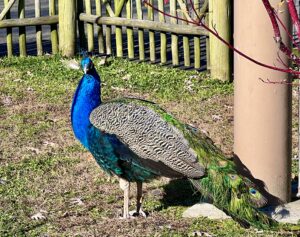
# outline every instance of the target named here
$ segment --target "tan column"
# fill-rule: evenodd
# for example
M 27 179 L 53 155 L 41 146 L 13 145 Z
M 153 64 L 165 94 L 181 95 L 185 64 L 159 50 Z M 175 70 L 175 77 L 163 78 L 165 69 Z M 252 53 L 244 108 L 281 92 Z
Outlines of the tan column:
M 235 90 L 234 107 L 234 151 L 237 157 L 251 172 L 255 178 L 264 181 L 267 188 L 270 193 L 285 202 L 290 201 L 291 147 L 291 132 L 290 128 L 291 120 L 291 95 L 290 86 L 284 85 L 265 84 L 260 81 L 259 78 L 266 80 L 281 81 L 288 78 L 287 74 L 264 68 L 249 61 L 240 56 L 235 53 L 234 58 L 234 86 Z M 283 67 L 283 65 L 277 61 L 279 49 L 274 40 L 274 35 L 270 20 L 261 0 L 234 0 L 234 42 L 236 48 L 257 60 L 270 65 L 275 65 L 279 67 Z M 286 6 L 282 6 L 279 16 L 286 25 L 289 26 L 288 13 Z M 277 8 L 280 0 L 269 0 L 273 7 Z M 288 65 L 288 59 L 280 52 L 280 58 Z M 283 30 L 282 35 L 287 43 L 287 37 Z

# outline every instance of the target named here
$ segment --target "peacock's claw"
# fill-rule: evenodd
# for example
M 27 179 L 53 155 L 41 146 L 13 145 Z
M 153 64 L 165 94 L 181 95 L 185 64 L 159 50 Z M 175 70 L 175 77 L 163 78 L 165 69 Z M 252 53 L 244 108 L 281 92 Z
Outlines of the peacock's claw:
M 42 220 L 46 219 L 46 214 L 49 212 L 42 210 L 39 211 L 39 212 L 31 216 L 32 221 L 33 220 L 37 220 L 35 221 L 39 220 Z
M 130 211 L 129 214 L 129 216 L 134 217 L 142 217 L 146 218 L 148 216 L 147 213 L 143 212 L 145 211 L 140 210 L 139 212 L 134 211 Z

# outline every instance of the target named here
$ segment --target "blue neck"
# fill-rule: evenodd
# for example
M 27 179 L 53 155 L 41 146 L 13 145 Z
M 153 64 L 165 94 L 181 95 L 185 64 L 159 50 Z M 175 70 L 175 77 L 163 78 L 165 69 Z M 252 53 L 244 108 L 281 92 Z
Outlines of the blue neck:
M 101 85 L 100 78 L 96 71 L 94 70 L 89 73 L 90 74 L 85 74 L 82 78 L 75 92 L 72 104 L 71 113 L 71 117 L 72 127 L 75 135 L 78 140 L 88 149 L 88 143 L 87 138 L 88 130 L 91 125 L 89 118 L 91 112 L 97 107 L 101 104 L 101 91 L 100 93 Z

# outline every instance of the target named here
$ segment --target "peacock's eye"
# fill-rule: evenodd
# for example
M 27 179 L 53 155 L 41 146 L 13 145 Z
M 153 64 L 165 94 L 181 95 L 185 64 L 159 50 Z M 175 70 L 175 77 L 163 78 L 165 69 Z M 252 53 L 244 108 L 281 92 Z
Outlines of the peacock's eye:
M 252 188 L 249 189 L 251 190 L 249 190 L 252 195 L 254 195 L 258 192 L 254 189 Z
M 234 180 L 238 177 L 237 176 L 232 174 L 228 176 L 233 180 Z

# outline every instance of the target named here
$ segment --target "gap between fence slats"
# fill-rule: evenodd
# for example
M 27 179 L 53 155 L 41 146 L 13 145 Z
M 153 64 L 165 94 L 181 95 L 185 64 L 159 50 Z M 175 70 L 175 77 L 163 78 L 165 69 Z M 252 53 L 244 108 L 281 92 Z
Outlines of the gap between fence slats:
M 37 51 L 37 55 L 40 56 L 43 54 L 42 36 L 42 27 L 43 26 L 40 25 L 36 26 L 36 39 Z M 41 15 L 41 9 L 40 0 L 35 0 L 35 17 L 40 17 Z
M 12 32 L 12 28 L 8 27 L 7 26 L 6 32 L 7 36 L 6 34 L 7 51 L 7 56 L 10 57 L 13 55 L 13 43 Z M 11 15 L 10 17 L 10 11 L 9 9 L 6 13 L 6 19 L 10 19 Z M 4 0 L 4 5 L 5 7 L 9 7 L 8 4 L 9 4 L 9 0 Z

